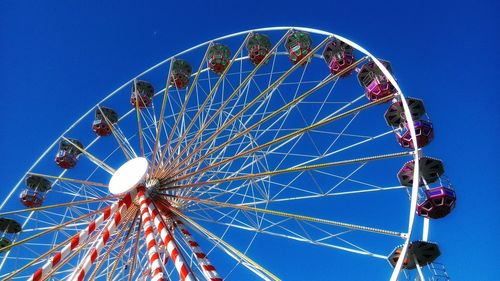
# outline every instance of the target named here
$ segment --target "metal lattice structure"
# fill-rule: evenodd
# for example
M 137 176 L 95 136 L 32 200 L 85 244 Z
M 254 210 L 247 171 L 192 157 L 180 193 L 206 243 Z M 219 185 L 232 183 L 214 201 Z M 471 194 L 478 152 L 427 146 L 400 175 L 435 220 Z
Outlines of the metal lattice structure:
M 437 272 L 430 262 L 440 254 L 437 244 L 426 248 L 428 259 L 416 249 L 427 245 L 431 207 L 439 208 L 439 215 L 448 214 L 455 205 L 438 205 L 436 190 L 451 190 L 451 186 L 442 184 L 441 177 L 444 172 L 441 161 L 423 157 L 423 149 L 431 140 L 432 127 L 421 100 L 412 99 L 408 102 L 394 77 L 389 63 L 378 59 L 362 47 L 346 38 L 325 31 L 295 27 L 274 27 L 240 32 L 211 40 L 174 55 L 134 77 L 104 98 L 75 121 L 34 163 L 0 206 L 2 239 L 0 245 L 0 278 L 18 280 L 241 280 L 250 274 L 266 280 L 281 280 L 266 264 L 264 252 L 250 250 L 257 239 L 270 237 L 357 254 L 363 258 L 384 260 L 392 280 L 397 280 L 401 272 L 410 277 L 414 267 L 420 279 L 424 279 L 423 265 Z M 357 214 L 331 210 L 341 199 L 348 203 L 366 196 L 400 202 L 403 207 L 397 214 L 368 200 L 356 207 Z M 26 189 L 25 180 L 34 178 L 48 186 L 29 188 L 44 194 L 31 203 L 25 195 L 21 205 L 16 195 Z M 427 217 L 417 218 L 417 208 L 424 207 Z M 18 222 L 23 231 L 12 231 L 12 221 Z M 417 231 L 423 237 L 417 241 L 411 236 Z M 382 216 L 362 216 L 371 212 Z M 407 214 L 407 219 L 401 221 L 401 213 Z M 422 177 L 421 163 L 426 167 Z

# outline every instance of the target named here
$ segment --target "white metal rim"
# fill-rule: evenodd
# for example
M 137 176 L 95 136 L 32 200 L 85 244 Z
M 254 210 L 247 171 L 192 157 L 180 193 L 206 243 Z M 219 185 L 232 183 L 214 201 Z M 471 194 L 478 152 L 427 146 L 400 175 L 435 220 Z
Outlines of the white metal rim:
M 351 46 L 367 56 L 378 66 L 396 89 L 401 100 L 405 111 L 405 117 L 408 123 L 414 146 L 413 155 L 415 162 L 413 179 L 413 185 L 411 191 L 411 201 L 409 213 L 408 231 L 400 257 L 404 257 L 407 251 L 413 230 L 417 204 L 419 169 L 419 159 L 421 152 L 417 145 L 416 136 L 413 119 L 410 113 L 406 100 L 402 91 L 394 77 L 377 58 L 365 49 L 356 43 L 342 36 L 321 30 L 303 27 L 285 26 L 278 27 L 272 27 L 247 30 L 216 38 L 202 43 L 178 53 L 162 61 L 137 75 L 109 94 L 86 112 L 64 131 L 40 156 L 20 179 L 3 201 L 0 207 L 0 211 L 18 189 L 24 179 L 32 170 L 58 143 L 61 138 L 67 133 L 77 126 L 82 120 L 94 112 L 98 106 L 132 83 L 133 81 L 159 67 L 176 57 L 207 45 L 213 42 L 247 34 L 252 32 L 278 31 L 291 29 L 304 31 L 315 34 L 335 37 Z M 398 261 L 391 277 L 391 281 L 396 281 L 402 268 L 403 258 L 400 258 Z M 427 239 L 429 230 L 428 220 L 424 221 L 423 237 Z M 87 147 L 91 147 L 99 138 L 98 136 L 95 140 L 90 143 Z M 1 268 L 6 259 L 7 253 L 2 261 Z M 25 223 L 30 219 L 28 217 Z M 64 175 L 65 171 L 60 174 Z M 135 109 L 132 109 L 128 114 Z

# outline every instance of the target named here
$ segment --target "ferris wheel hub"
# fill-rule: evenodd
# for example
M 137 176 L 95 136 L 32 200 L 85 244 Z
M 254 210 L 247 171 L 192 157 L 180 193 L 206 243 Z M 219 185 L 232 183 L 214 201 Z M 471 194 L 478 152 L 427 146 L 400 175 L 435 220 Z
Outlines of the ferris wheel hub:
M 148 169 L 149 165 L 147 159 L 143 157 L 138 157 L 128 161 L 121 166 L 113 175 L 109 183 L 109 192 L 115 195 L 119 195 L 124 194 L 133 190 L 140 184 L 143 182 L 147 174 Z
M 160 184 L 160 181 L 158 179 L 154 178 L 152 179 L 147 180 L 145 185 L 148 190 L 154 190 L 158 188 Z

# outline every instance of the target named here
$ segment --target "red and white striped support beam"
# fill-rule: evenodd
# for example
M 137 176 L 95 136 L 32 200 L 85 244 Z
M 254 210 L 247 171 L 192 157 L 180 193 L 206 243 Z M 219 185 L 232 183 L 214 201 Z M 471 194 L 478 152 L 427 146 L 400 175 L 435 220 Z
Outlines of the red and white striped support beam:
M 163 257 L 162 262 L 163 260 L 163 264 L 165 267 L 168 262 L 169 255 L 167 251 L 166 247 L 162 240 L 160 239 L 158 242 L 158 247 L 160 255 Z M 155 236 L 159 237 L 158 233 L 155 230 Z
M 121 205 L 116 212 L 112 220 L 103 231 L 102 235 L 95 246 L 85 258 L 83 262 L 73 273 L 69 280 L 76 280 L 80 281 L 84 280 L 86 274 L 89 270 L 91 266 L 97 259 L 101 250 L 102 250 L 117 227 L 122 221 L 122 219 L 129 207 L 132 205 L 131 194 L 127 194 L 128 198 L 128 204 L 121 204 Z
M 151 222 L 151 218 L 149 213 L 145 195 L 144 194 L 144 188 L 138 188 L 138 195 L 140 206 L 141 218 L 143 226 L 143 230 L 145 237 L 147 248 L 151 277 L 151 281 L 165 281 L 163 274 L 162 265 L 160 259 L 160 257 L 156 243 L 153 226 Z
M 167 229 L 167 226 L 162 219 L 161 216 L 156 207 L 150 199 L 146 197 L 146 201 L 148 205 L 148 209 L 150 214 L 156 227 L 160 234 L 160 236 L 166 246 L 169 255 L 174 263 L 177 270 L 182 281 L 194 281 L 194 279 L 191 272 L 186 265 L 185 265 L 179 252 L 171 235 Z
M 223 279 L 219 277 L 219 276 L 214 266 L 211 264 L 206 255 L 199 246 L 199 244 L 195 241 L 190 233 L 186 228 L 181 220 L 175 217 L 175 224 L 183 234 L 186 241 L 189 246 L 195 255 L 196 258 L 202 269 L 203 273 L 207 279 L 207 280 L 212 281 L 222 281 Z
M 38 281 L 43 280 L 46 275 L 63 260 L 74 250 L 86 240 L 89 236 L 92 233 L 104 222 L 109 219 L 111 215 L 115 215 L 118 209 L 128 209 L 132 203 L 132 195 L 129 193 L 115 203 L 108 206 L 104 209 L 103 214 L 98 217 L 93 221 L 84 229 L 74 236 L 69 243 L 65 246 L 51 258 L 28 279 L 30 281 Z
M 168 262 L 168 258 L 169 258 L 166 248 L 161 239 L 160 239 L 157 244 L 158 246 L 158 250 L 162 258 L 163 264 L 165 267 Z M 142 275 L 145 276 L 151 275 L 151 270 L 149 266 L 143 273 Z M 156 231 L 155 234 L 156 235 L 157 235 Z

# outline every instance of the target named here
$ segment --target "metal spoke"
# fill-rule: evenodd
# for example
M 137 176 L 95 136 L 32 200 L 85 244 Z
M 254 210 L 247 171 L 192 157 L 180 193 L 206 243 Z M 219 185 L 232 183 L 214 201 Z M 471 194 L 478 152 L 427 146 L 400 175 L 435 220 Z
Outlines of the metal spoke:
M 335 166 L 352 164 L 392 158 L 408 156 L 413 154 L 413 151 L 406 151 L 403 152 L 381 155 L 359 158 L 347 160 L 325 163 L 313 165 L 303 166 L 299 166 L 285 169 L 266 172 L 260 173 L 237 176 L 215 180 L 204 182 L 198 182 L 186 184 L 164 188 L 165 190 L 169 190 L 179 188 L 186 188 L 198 186 L 202 186 L 206 185 L 239 180 L 255 178 L 267 177 L 285 173 L 306 171 L 307 170 L 313 170 Z M 182 180 L 186 177 L 181 177 Z
M 106 187 L 107 189 L 108 185 L 107 184 L 95 182 L 84 180 L 75 179 L 57 176 L 43 174 L 31 172 L 29 172 L 28 175 L 40 176 L 41 177 L 54 179 L 60 181 L 67 181 L 72 182 L 89 185 L 102 187 Z
M 351 66 L 342 71 L 335 75 L 329 77 L 321 82 L 313 88 L 309 90 L 300 96 L 276 110 L 264 118 L 258 121 L 243 131 L 237 134 L 233 137 L 222 144 L 211 150 L 198 160 L 194 161 L 191 165 L 193 165 L 202 161 L 217 151 L 226 146 L 235 140 L 248 133 L 257 127 L 269 120 L 270 120 L 283 111 L 297 104 L 302 101 L 307 97 L 325 86 L 329 83 L 337 79 L 343 74 L 350 70 L 351 70 L 366 59 L 365 57 L 355 62 L 352 66 Z M 232 122 L 230 121 L 220 127 L 220 129 L 211 136 L 201 145 L 200 144 L 200 150 L 203 146 L 214 138 Z M 187 156 L 185 159 L 171 169 L 174 170 L 180 167 L 183 163 L 189 159 Z M 262 93 L 266 94 L 271 89 L 275 89 L 271 86 L 270 86 L 260 94 L 255 100 L 257 100 L 262 94 Z M 191 166 L 189 165 L 179 171 L 178 173 L 181 173 L 186 170 Z M 241 114 L 245 112 L 245 108 L 238 114 Z
M 174 163 L 189 149 L 195 140 L 199 138 L 200 134 L 204 131 L 231 101 L 240 91 L 244 87 L 247 85 L 257 72 L 264 64 L 265 61 L 271 57 L 271 56 L 286 38 L 290 32 L 286 32 L 283 36 L 268 53 L 262 60 L 259 64 L 254 67 L 254 68 L 243 81 L 239 81 L 241 82 L 221 106 L 217 110 L 212 116 L 205 124 L 197 133 L 185 147 L 171 162 Z M 198 147 L 193 150 L 192 154 L 194 154 L 202 148 L 205 144 L 209 142 L 225 128 L 224 126 L 218 129 L 210 138 L 205 141 Z M 166 171 L 167 172 L 174 169 L 180 165 L 185 161 L 187 161 L 190 157 L 188 154 L 183 160 L 172 168 Z
M 167 81 L 164 90 L 164 92 L 162 104 L 160 112 L 160 116 L 158 120 L 158 124 L 157 128 L 156 133 L 153 150 L 152 151 L 152 158 L 150 168 L 150 172 L 148 173 L 152 174 L 155 166 L 156 154 L 158 147 L 160 139 L 159 139 L 162 126 L 164 119 L 165 106 L 166 106 L 168 95 L 168 91 L 170 87 L 171 83 L 171 73 L 173 62 L 173 60 L 170 65 L 166 80 Z
M 136 231 L 135 233 L 136 237 L 133 248 L 132 262 L 130 264 L 130 271 L 128 277 L 128 281 L 131 281 L 134 273 L 134 269 L 138 252 L 140 239 L 139 241 L 139 239 L 141 230 L 142 230 L 143 225 L 141 220 L 139 220 L 138 226 Z
M 143 137 L 143 133 L 141 121 L 141 117 L 139 105 L 139 101 L 140 99 L 142 100 L 141 96 L 137 93 L 137 80 L 134 79 L 133 83 L 134 83 L 135 106 L 136 115 L 137 119 L 137 123 L 139 136 L 140 148 L 141 154 L 144 158 L 145 153 L 144 148 Z
M 305 62 L 325 44 L 330 39 L 328 38 L 323 41 L 317 46 L 309 53 L 297 63 L 292 66 L 289 70 L 282 75 L 267 88 L 263 91 L 255 98 L 250 102 L 246 104 L 244 108 L 237 114 L 227 122 L 218 129 L 216 133 L 213 134 L 216 136 L 220 132 L 225 129 L 244 113 L 255 104 L 263 97 L 275 89 L 296 69 Z
M 167 151 L 170 146 L 174 133 L 182 116 L 183 116 L 187 106 L 190 97 L 193 91 L 197 84 L 199 76 L 202 70 L 209 50 L 212 45 L 213 44 L 209 44 L 206 50 L 202 60 L 198 69 L 195 75 L 187 93 L 181 108 L 172 127 L 172 129 L 165 144 L 164 148 L 160 155 L 160 161 L 159 165 L 155 168 L 154 175 L 158 174 L 158 169 L 163 166 L 164 161 L 163 163 L 162 159 L 164 158 Z
M 14 247 L 22 244 L 51 232 L 54 231 L 58 230 L 73 223 L 90 217 L 105 210 L 105 208 L 98 210 L 82 216 L 68 221 L 64 223 L 58 225 L 41 232 L 34 235 L 15 242 L 2 248 L 2 250 L 6 251 L 9 250 Z
M 114 169 L 90 153 L 86 150 L 80 147 L 70 140 L 65 137 L 63 137 L 61 138 L 68 142 L 74 147 L 77 148 L 77 149 L 88 157 L 90 161 L 97 165 L 110 174 L 113 175 L 115 171 Z
M 215 85 L 212 87 L 210 92 L 205 99 L 205 100 L 201 106 L 199 107 L 197 112 L 190 123 L 187 127 L 181 139 L 185 139 L 186 136 L 189 131 L 194 124 L 194 122 L 203 111 L 207 104 L 215 93 L 229 70 L 243 48 L 244 47 L 249 35 L 247 35 L 247 36 L 232 59 L 230 61 L 223 72 L 220 76 Z M 167 157 L 167 158 L 164 162 L 166 166 L 170 161 L 172 154 Z M 180 146 L 182 142 L 178 142 L 176 146 L 174 147 L 173 151 L 177 150 Z M 159 168 L 162 170 L 163 166 Z
M 38 207 L 19 210 L 9 211 L 0 213 L 0 217 L 1 216 L 16 214 L 26 212 L 40 211 L 55 208 L 62 207 L 66 207 L 83 204 L 97 202 L 107 201 L 112 199 L 116 199 L 122 196 L 110 196 L 108 197 L 98 198 L 71 202 L 58 204 L 49 205 Z
M 139 216 L 139 211 L 138 209 L 132 219 L 130 226 L 127 231 L 123 240 L 122 239 L 122 244 L 118 253 L 116 256 L 117 258 L 113 261 L 112 265 L 111 270 L 107 276 L 108 280 L 111 279 L 111 276 L 114 276 L 114 273 L 120 260 L 122 259 L 124 251 L 126 246 L 129 242 L 130 235 L 131 235 L 134 228 L 135 222 L 138 220 Z
M 69 237 L 69 238 L 62 242 L 58 244 L 48 251 L 42 254 L 22 267 L 12 272 L 8 275 L 4 277 L 4 280 L 8 280 L 12 279 L 12 278 L 28 268 L 37 263 L 48 256 L 53 253 L 58 249 L 69 242 L 73 239 L 73 237 Z
M 127 242 L 126 240 L 128 237 L 132 228 L 127 228 L 127 225 L 131 222 L 135 221 L 135 219 L 139 211 L 132 208 L 128 210 L 128 211 L 124 218 L 123 222 L 119 228 L 117 233 L 114 238 L 112 242 L 105 253 L 97 264 L 93 271 L 89 276 L 89 279 L 92 280 L 96 279 L 96 275 L 102 266 L 104 262 L 108 257 L 124 231 L 128 229 L 127 233 L 124 240 L 123 241 Z
M 313 222 L 346 228 L 356 230 L 369 232 L 399 237 L 405 237 L 404 233 L 370 227 L 358 225 L 335 221 L 311 217 L 307 216 L 284 212 L 272 210 L 253 207 L 246 205 L 239 205 L 222 202 L 207 200 L 196 198 L 176 196 L 171 197 L 202 203 L 209 204 L 223 207 L 256 212 L 284 217 L 288 218 L 292 218 L 297 220 Z
M 120 140 L 120 137 L 116 131 L 115 125 L 116 127 L 116 125 L 111 122 L 103 111 L 101 106 L 98 105 L 97 107 L 103 117 L 108 125 L 109 125 L 111 132 L 120 148 L 122 149 L 123 153 L 128 160 L 132 158 L 131 156 L 124 146 L 127 143 L 122 143 L 122 140 Z
M 174 179 L 170 182 L 177 181 L 184 179 L 203 172 L 238 158 L 260 150 L 264 148 L 280 142 L 294 137 L 316 128 L 330 123 L 373 106 L 387 101 L 393 98 L 391 95 L 386 97 L 366 104 L 350 110 L 338 115 L 333 116 L 322 120 L 316 123 L 291 133 L 284 136 L 280 137 L 251 149 L 245 151 L 233 156 L 212 164 L 196 171 L 182 176 Z M 171 176 L 174 177 L 180 172 Z
M 58 272 L 60 268 L 66 264 L 71 260 L 84 249 L 90 244 L 90 242 L 99 234 L 95 233 L 92 237 L 83 243 L 79 246 L 71 253 L 50 270 L 52 271 L 47 273 L 47 275 L 43 277 L 42 281 L 48 280 L 49 278 L 53 277 L 54 274 Z M 29 281 L 35 280 L 34 279 L 34 278 L 30 278 Z
M 261 277 L 264 276 L 276 281 L 282 280 L 263 267 L 258 264 L 247 256 L 223 240 L 189 218 L 180 212 L 174 209 L 175 208 L 170 208 L 171 211 L 195 228 L 205 235 L 210 239 L 207 240 L 211 241 L 213 240 L 222 245 L 229 251 L 228 254 L 233 255 L 244 261 L 255 268 L 250 269 Z M 243 264 L 248 267 L 245 263 Z

